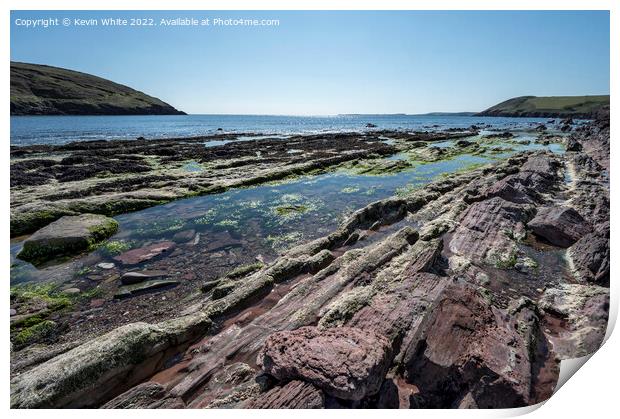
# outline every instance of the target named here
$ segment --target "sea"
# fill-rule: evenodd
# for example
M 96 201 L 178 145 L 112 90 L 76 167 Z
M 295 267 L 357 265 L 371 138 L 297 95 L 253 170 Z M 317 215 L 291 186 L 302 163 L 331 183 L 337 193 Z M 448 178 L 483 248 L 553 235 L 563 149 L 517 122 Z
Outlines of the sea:
M 354 115 L 315 116 L 235 115 L 105 116 L 12 116 L 10 126 L 10 144 L 16 146 L 24 146 L 36 144 L 63 144 L 75 141 L 81 141 L 146 138 L 148 139 L 189 137 L 210 135 L 218 133 L 259 133 L 271 135 L 313 134 L 336 132 L 349 132 L 375 130 L 443 130 L 449 128 L 467 128 L 473 125 L 491 125 L 492 130 L 527 128 L 547 121 L 547 118 L 520 118 L 486 117 L 454 115 L 406 115 L 402 114 L 388 115 Z M 368 129 L 367 124 L 377 125 Z

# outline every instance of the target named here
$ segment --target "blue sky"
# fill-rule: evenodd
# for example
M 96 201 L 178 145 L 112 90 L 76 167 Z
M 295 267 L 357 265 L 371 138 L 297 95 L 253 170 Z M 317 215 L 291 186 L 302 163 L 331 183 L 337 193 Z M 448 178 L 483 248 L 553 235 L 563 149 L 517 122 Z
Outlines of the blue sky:
M 525 95 L 576 95 L 609 93 L 609 13 L 605 11 L 575 12 L 546 11 L 382 12 L 296 12 L 144 11 L 16 12 L 11 13 L 11 59 L 74 69 L 107 78 L 153 95 L 189 113 L 270 114 L 321 115 L 343 113 L 421 113 L 439 111 L 478 111 L 511 97 Z M 278 27 L 71 27 L 28 29 L 15 25 L 16 18 L 42 18 L 46 17 L 73 18 L 135 17 L 170 18 L 178 17 L 280 19 Z

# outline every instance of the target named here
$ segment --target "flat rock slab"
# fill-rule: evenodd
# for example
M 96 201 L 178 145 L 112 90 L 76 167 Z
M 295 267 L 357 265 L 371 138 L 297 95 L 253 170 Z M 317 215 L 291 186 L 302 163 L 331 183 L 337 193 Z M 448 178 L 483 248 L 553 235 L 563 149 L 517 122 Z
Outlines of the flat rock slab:
M 93 249 L 97 244 L 113 235 L 118 230 L 118 223 L 113 219 L 102 215 L 92 214 L 84 214 L 76 216 L 64 216 L 36 232 L 25 241 L 23 248 L 18 255 L 19 258 L 37 264 L 62 256 L 69 256 Z
M 139 293 L 161 288 L 180 284 L 179 281 L 175 280 L 165 279 L 155 279 L 128 285 L 124 285 L 120 287 L 115 295 L 115 298 L 123 298 L 130 297 Z
M 113 259 L 126 265 L 136 265 L 150 260 L 168 253 L 174 249 L 176 245 L 173 241 L 163 241 L 135 249 L 129 250 L 115 257 Z
M 528 227 L 538 236 L 557 246 L 565 248 L 570 246 L 592 230 L 589 225 L 578 212 L 571 208 L 565 207 L 549 207 L 547 208 L 541 208 L 533 219 L 528 223 Z
M 138 283 L 143 282 L 150 279 L 159 278 L 166 275 L 168 273 L 165 271 L 137 271 L 133 272 L 128 272 L 122 275 L 120 279 L 123 285 L 129 285 Z
M 253 409 L 316 409 L 323 408 L 325 404 L 324 396 L 322 391 L 311 384 L 302 381 L 294 380 L 281 387 L 276 387 L 268 392 L 251 401 L 246 407 Z
M 371 331 L 345 327 L 322 330 L 316 327 L 303 327 L 296 330 L 273 333 L 267 340 L 258 357 L 258 361 L 264 371 L 282 381 L 302 380 L 312 384 L 335 397 L 350 400 L 359 400 L 365 397 L 377 393 L 384 379 L 391 360 L 391 348 L 386 338 Z

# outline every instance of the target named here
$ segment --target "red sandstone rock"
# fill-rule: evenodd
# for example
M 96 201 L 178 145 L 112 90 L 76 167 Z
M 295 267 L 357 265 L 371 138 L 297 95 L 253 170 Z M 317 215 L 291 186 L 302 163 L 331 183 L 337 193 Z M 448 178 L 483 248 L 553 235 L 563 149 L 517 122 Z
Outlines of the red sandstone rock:
M 592 282 L 604 286 L 609 286 L 610 278 L 610 254 L 609 237 L 602 233 L 596 233 L 586 234 L 572 246 L 569 249 L 568 253 L 571 257 L 576 275 L 581 281 Z
M 419 331 L 419 340 L 413 342 L 404 358 L 406 381 L 420 388 L 419 407 L 456 407 L 461 404 L 483 408 L 508 408 L 528 405 L 531 401 L 532 385 L 532 371 L 537 351 L 544 346 L 544 338 L 538 328 L 538 318 L 532 304 L 519 304 L 509 313 L 496 308 L 482 297 L 473 286 L 465 283 L 455 283 L 445 289 L 439 298 L 437 307 L 428 318 L 423 329 Z
M 449 244 L 450 251 L 458 255 L 467 257 L 474 261 L 488 261 L 512 252 L 514 245 L 513 237 L 524 235 L 525 230 L 524 225 L 528 218 L 528 211 L 522 206 L 497 197 L 472 204 L 463 217 L 459 225 L 455 231 Z
M 181 400 L 172 398 L 173 399 L 166 398 L 167 393 L 164 387 L 160 384 L 153 382 L 145 382 L 134 387 L 106 403 L 100 408 L 107 409 L 132 409 L 155 408 L 184 408 L 184 404 Z
M 571 208 L 563 207 L 549 207 L 539 209 L 535 217 L 528 223 L 528 227 L 538 236 L 543 238 L 552 244 L 561 247 L 569 247 L 583 236 L 591 231 L 589 224 L 584 220 L 578 212 Z
M 175 243 L 170 241 L 164 241 L 124 252 L 114 258 L 114 260 L 118 261 L 126 265 L 134 265 L 142 263 L 169 252 L 175 248 Z
M 275 333 L 268 338 L 263 349 L 259 354 L 258 361 L 266 372 L 280 380 L 300 379 L 311 383 L 334 397 L 351 400 L 360 400 L 366 396 L 377 393 L 383 381 L 391 360 L 391 348 L 386 338 L 373 332 L 355 328 L 335 328 L 322 331 L 316 327 L 303 327 L 296 330 Z
M 325 402 L 323 392 L 311 384 L 302 381 L 294 380 L 283 386 L 278 386 L 260 396 L 244 407 L 248 408 L 259 409 L 314 409 L 323 408 Z

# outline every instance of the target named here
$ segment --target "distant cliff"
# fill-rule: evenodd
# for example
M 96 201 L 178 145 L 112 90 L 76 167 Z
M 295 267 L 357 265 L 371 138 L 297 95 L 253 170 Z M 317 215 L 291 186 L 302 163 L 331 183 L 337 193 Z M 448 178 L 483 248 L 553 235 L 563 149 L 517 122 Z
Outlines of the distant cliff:
M 181 115 L 185 113 L 177 110 L 165 102 L 123 85 L 95 76 L 75 71 L 49 66 L 15 62 L 11 62 L 11 84 L 10 89 L 11 115 Z
M 600 95 L 598 96 L 551 96 L 547 97 L 525 96 L 513 98 L 493 106 L 482 112 L 477 114 L 477 116 L 500 116 L 523 117 L 559 117 L 592 118 L 602 107 L 609 106 L 610 100 L 610 95 Z

